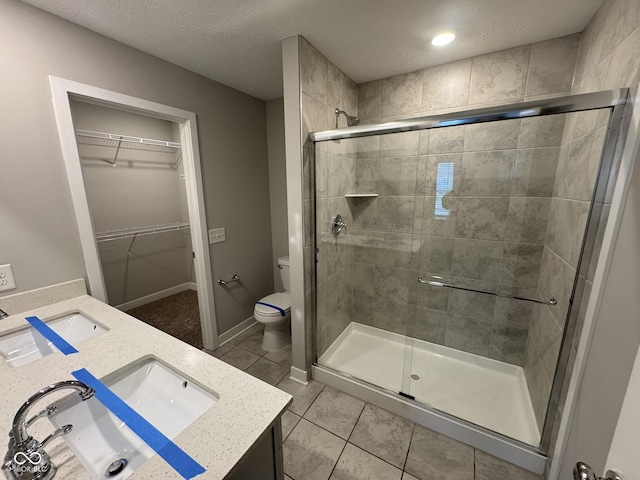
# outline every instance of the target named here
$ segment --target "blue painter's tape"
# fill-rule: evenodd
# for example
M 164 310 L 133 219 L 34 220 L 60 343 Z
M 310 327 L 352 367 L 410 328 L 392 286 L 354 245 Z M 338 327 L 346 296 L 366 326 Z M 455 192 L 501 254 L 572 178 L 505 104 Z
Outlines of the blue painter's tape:
M 79 351 L 74 347 L 36 316 L 25 317 L 26 319 L 35 329 L 55 346 L 59 350 L 65 355 L 76 353 Z
M 122 421 L 137 435 L 146 443 L 176 471 L 185 479 L 190 479 L 205 472 L 205 469 L 138 413 L 89 372 L 85 369 L 81 369 L 71 372 L 75 378 L 91 387 L 95 390 L 95 397 L 107 408 Z
M 282 317 L 283 317 L 286 315 L 285 310 L 277 306 L 263 302 L 257 302 L 257 304 L 258 304 L 270 307 L 275 309 L 279 311 Z

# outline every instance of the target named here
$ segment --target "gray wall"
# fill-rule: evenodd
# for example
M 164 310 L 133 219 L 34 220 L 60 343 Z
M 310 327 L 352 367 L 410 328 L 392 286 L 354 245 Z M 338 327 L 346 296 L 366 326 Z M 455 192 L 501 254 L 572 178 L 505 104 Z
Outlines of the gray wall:
M 287 198 L 285 146 L 284 141 L 284 100 L 280 98 L 266 103 L 267 140 L 268 144 L 269 182 L 272 242 L 274 281 L 274 287 L 276 291 L 283 291 L 283 287 L 279 269 L 276 268 L 277 259 L 282 256 L 287 256 L 289 250 L 288 243 Z
M 271 243 L 266 135 L 264 102 L 16 1 L 4 1 L 0 4 L 0 44 L 12 46 L 4 49 L 3 62 L 7 66 L 0 77 L 0 90 L 4 92 L 0 137 L 4 148 L 1 160 L 3 187 L 0 191 L 0 222 L 3 232 L 0 238 L 0 262 L 13 264 L 19 290 L 7 292 L 13 293 L 85 276 L 85 270 L 51 103 L 48 75 L 53 75 L 192 111 L 197 113 L 208 228 L 226 227 L 227 242 L 210 247 L 215 278 L 226 278 L 236 272 L 243 278 L 242 287 L 229 292 L 215 285 L 215 298 L 219 334 L 252 315 L 255 300 L 273 291 Z

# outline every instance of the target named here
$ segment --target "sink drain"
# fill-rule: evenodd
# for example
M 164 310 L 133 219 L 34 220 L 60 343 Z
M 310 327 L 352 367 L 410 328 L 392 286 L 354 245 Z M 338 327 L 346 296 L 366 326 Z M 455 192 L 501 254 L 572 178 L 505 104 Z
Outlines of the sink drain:
M 114 461 L 109 465 L 106 471 L 106 476 L 107 478 L 116 476 L 124 470 L 127 465 L 128 461 L 123 458 Z

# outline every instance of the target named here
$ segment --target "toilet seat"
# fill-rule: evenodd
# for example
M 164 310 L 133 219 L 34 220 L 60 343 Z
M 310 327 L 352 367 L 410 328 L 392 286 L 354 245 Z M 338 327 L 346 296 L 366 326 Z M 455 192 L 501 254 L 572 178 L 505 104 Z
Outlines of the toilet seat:
M 274 293 L 265 297 L 260 300 L 261 303 L 256 303 L 255 308 L 255 313 L 263 317 L 283 317 L 282 313 L 279 309 L 285 312 L 284 318 L 290 312 L 291 306 L 290 297 L 288 293 L 282 292 Z M 268 305 L 274 305 L 272 307 Z

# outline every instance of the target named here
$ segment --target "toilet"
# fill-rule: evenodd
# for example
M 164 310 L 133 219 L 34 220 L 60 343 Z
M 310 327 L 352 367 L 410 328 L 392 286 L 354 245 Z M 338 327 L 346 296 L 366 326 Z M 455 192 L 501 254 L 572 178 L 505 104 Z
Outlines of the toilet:
M 291 343 L 291 339 L 289 326 L 291 315 L 289 263 L 289 256 L 278 257 L 278 266 L 285 291 L 271 294 L 263 298 L 256 303 L 254 311 L 254 317 L 256 321 L 264 325 L 264 332 L 262 346 L 263 350 L 271 352 L 280 350 Z

